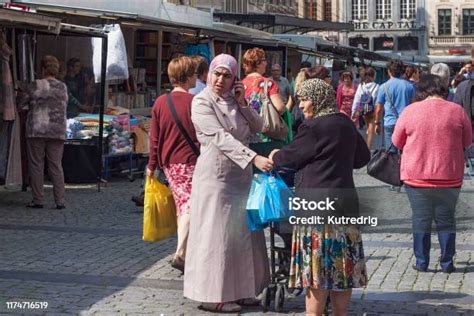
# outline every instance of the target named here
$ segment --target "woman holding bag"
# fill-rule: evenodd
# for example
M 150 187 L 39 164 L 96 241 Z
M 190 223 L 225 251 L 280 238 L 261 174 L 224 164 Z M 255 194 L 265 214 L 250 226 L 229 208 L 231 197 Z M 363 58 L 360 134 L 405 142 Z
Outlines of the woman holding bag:
M 339 216 L 358 216 L 358 199 L 353 180 L 353 169 L 363 167 L 369 161 L 370 153 L 364 140 L 348 117 L 337 110 L 334 89 L 321 79 L 311 79 L 303 82 L 297 92 L 305 119 L 294 141 L 280 150 L 274 150 L 269 157 L 278 166 L 296 168 L 297 174 L 295 182 L 296 196 L 315 201 L 331 197 L 337 200 L 336 210 L 329 213 Z M 295 225 L 293 232 L 293 241 L 289 279 L 289 288 L 306 288 L 306 315 L 322 315 L 329 294 L 334 315 L 346 315 L 351 296 L 352 288 L 365 287 L 368 281 L 361 234 L 355 225 Z M 320 211 L 313 215 L 323 215 Z
M 274 80 L 263 77 L 266 71 L 267 63 L 265 52 L 260 48 L 253 48 L 246 51 L 243 56 L 243 65 L 246 76 L 242 81 L 245 87 L 245 97 L 252 108 L 260 114 L 263 107 L 264 98 L 270 99 L 271 103 L 278 113 L 282 116 L 286 111 L 286 107 L 280 95 L 278 85 Z M 273 148 L 280 148 L 286 143 L 282 140 L 277 140 L 267 137 L 263 133 L 259 133 L 251 139 L 251 148 L 259 154 L 263 156 L 267 157 Z
M 152 119 L 150 133 L 150 155 L 146 173 L 148 177 L 152 177 L 157 166 L 163 169 L 168 181 L 176 206 L 178 221 L 178 230 L 177 234 L 178 240 L 177 249 L 171 263 L 172 267 L 184 272 L 187 239 L 189 233 L 191 182 L 199 150 L 199 145 L 194 127 L 191 120 L 191 103 L 194 96 L 187 91 L 195 85 L 197 77 L 195 72 L 196 66 L 194 62 L 190 57 L 183 56 L 171 60 L 167 69 L 169 78 L 174 87 L 170 94 L 160 96 L 155 102 L 152 112 Z
M 244 97 L 244 88 L 242 83 L 236 80 L 238 64 L 234 57 L 222 53 L 212 60 L 206 88 L 194 98 L 192 106 L 192 118 L 201 147 L 201 154 L 198 158 L 193 178 L 193 188 L 191 198 L 191 222 L 184 279 L 184 296 L 193 300 L 202 302 L 201 308 L 209 311 L 220 312 L 239 312 L 242 305 L 253 305 L 259 302 L 254 299 L 269 282 L 269 268 L 263 231 L 251 233 L 246 225 L 246 204 L 252 179 L 252 164 L 262 171 L 271 171 L 272 165 L 270 160 L 257 154 L 248 147 L 249 142 L 255 134 L 262 130 L 262 121 L 258 114 L 249 106 Z

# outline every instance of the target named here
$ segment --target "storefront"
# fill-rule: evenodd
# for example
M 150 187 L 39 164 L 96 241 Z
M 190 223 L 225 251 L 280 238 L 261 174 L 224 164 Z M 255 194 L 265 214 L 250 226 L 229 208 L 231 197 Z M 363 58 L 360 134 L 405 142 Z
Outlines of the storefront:
M 74 129 L 70 139 L 71 144 L 86 144 L 99 134 L 105 137 L 104 149 L 92 155 L 102 155 L 104 172 L 100 175 L 107 179 L 110 167 L 118 160 L 124 160 L 122 171 L 128 172 L 131 177 L 138 158 L 145 158 L 148 153 L 147 141 L 151 108 L 156 97 L 173 89 L 167 77 L 167 65 L 172 58 L 182 55 L 202 55 L 210 61 L 215 55 L 224 52 L 234 55 L 240 63 L 244 51 L 249 48 L 260 47 L 266 51 L 270 67 L 272 63 L 279 63 L 285 71 L 288 67 L 298 68 L 304 54 L 328 57 L 328 54 L 318 54 L 314 50 L 281 40 L 273 38 L 270 33 L 224 23 L 210 21 L 196 25 L 185 22 L 193 20 L 191 14 L 187 17 L 182 17 L 184 22 L 174 22 L 165 19 L 132 13 L 144 8 L 130 8 L 130 13 L 101 9 L 95 7 L 87 8 L 74 8 L 53 4 L 61 1 L 23 1 L 33 6 L 39 12 L 61 18 L 63 23 L 86 26 L 92 25 L 96 28 L 119 26 L 124 40 L 125 50 L 124 58 L 128 64 L 129 77 L 105 81 L 105 118 L 100 121 L 99 108 L 90 108 L 74 117 L 70 124 Z M 79 75 L 87 77 L 93 67 L 91 55 L 90 40 L 71 38 L 59 41 L 41 35 L 37 49 L 40 55 L 51 49 L 61 54 L 60 59 L 64 61 L 66 72 L 68 71 L 68 61 L 74 61 L 74 65 L 81 69 Z M 79 95 L 75 98 L 82 104 L 97 99 L 96 95 L 87 95 L 86 89 L 82 89 L 83 95 Z M 80 178 L 78 174 L 70 178 Z M 89 6 L 94 4 L 88 0 Z M 78 126 L 83 129 L 74 130 Z M 91 130 L 98 132 L 91 134 Z
M 0 181 L 4 182 L 7 188 L 14 190 L 21 188 L 25 189 L 28 182 L 27 175 L 26 150 L 24 132 L 26 128 L 26 111 L 23 105 L 17 104 L 16 93 L 17 86 L 38 79 L 40 73 L 39 62 L 44 55 L 54 55 L 61 61 L 65 52 L 57 49 L 58 44 L 69 40 L 74 41 L 86 40 L 87 44 L 91 42 L 91 38 L 95 38 L 102 43 L 102 49 L 96 57 L 99 63 L 98 71 L 104 79 L 106 68 L 107 44 L 107 36 L 102 30 L 77 25 L 63 24 L 59 18 L 46 15 L 7 9 L 0 9 L 0 21 L 3 58 L 2 67 L 2 90 L 6 92 L 2 94 L 2 103 L 3 113 L 11 113 L 10 118 L 0 121 L 0 128 L 2 132 L 0 168 Z M 71 169 L 83 174 L 90 169 L 93 182 L 95 182 L 100 178 L 102 163 L 102 155 L 88 156 L 86 160 L 87 164 L 81 164 L 77 160 L 77 155 L 71 155 L 71 159 L 67 159 L 69 148 L 66 142 L 63 164 L 66 175 L 69 163 L 73 164 Z M 95 83 L 95 93 L 93 106 L 97 109 L 98 114 L 97 135 L 94 146 L 99 154 L 102 150 L 102 130 L 103 112 L 105 104 L 105 80 Z M 43 45 L 50 40 L 57 45 L 47 46 Z

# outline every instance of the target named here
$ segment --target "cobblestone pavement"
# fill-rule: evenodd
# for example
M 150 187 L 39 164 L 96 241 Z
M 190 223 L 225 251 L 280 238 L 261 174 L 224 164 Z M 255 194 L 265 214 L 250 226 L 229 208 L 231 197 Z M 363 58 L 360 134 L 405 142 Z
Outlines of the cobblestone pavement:
M 139 314 L 169 315 L 182 314 L 202 314 L 195 303 L 182 297 L 182 277 L 168 265 L 176 243 L 175 237 L 159 243 L 146 243 L 141 240 L 142 213 L 129 199 L 139 191 L 139 181 L 115 180 L 98 193 L 95 186 L 67 186 L 67 209 L 53 210 L 51 187 L 46 190 L 47 201 L 44 209 L 28 209 L 24 207 L 31 198 L 29 193 L 0 191 L 0 314 L 82 314 L 86 315 Z M 456 263 L 457 271 L 449 275 L 440 272 L 436 260 L 440 254 L 437 239 L 433 236 L 432 262 L 428 273 L 419 273 L 410 268 L 414 261 L 411 245 L 411 213 L 405 192 L 390 192 L 385 185 L 368 177 L 364 171 L 356 171 L 356 182 L 359 189 L 364 215 L 378 216 L 378 226 L 365 228 L 363 237 L 370 280 L 367 288 L 355 290 L 350 308 L 353 315 L 474 315 L 474 231 L 473 226 L 474 188 L 473 181 L 467 181 L 461 194 L 456 215 L 458 226 Z M 286 300 L 283 314 L 304 314 L 304 295 Z M 7 309 L 13 304 L 8 302 L 48 302 L 48 309 Z M 259 307 L 243 310 L 250 314 L 261 314 Z

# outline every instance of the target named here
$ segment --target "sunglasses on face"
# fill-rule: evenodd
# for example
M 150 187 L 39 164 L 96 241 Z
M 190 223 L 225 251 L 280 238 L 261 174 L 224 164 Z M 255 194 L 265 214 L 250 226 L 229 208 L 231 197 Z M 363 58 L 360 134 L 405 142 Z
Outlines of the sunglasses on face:
M 234 76 L 230 73 L 222 73 L 217 71 L 213 71 L 213 75 L 215 75 L 217 77 L 221 77 L 221 76 L 225 79 L 230 79 Z

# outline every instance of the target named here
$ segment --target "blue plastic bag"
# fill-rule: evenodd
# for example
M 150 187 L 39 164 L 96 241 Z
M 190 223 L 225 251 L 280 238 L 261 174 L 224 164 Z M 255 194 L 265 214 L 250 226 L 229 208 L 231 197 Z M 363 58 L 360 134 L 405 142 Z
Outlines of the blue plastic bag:
M 267 225 L 267 223 L 262 221 L 260 217 L 259 207 L 265 198 L 265 188 L 262 182 L 261 175 L 255 175 L 252 182 L 247 203 L 247 213 L 246 219 L 248 227 L 250 231 L 256 231 L 264 229 Z
M 293 197 L 293 193 L 284 182 L 277 172 L 273 172 L 269 174 L 261 174 L 261 183 L 265 190 L 265 198 L 260 200 L 259 212 L 262 222 L 266 222 L 281 221 L 289 218 L 293 213 L 289 205 L 289 199 Z

